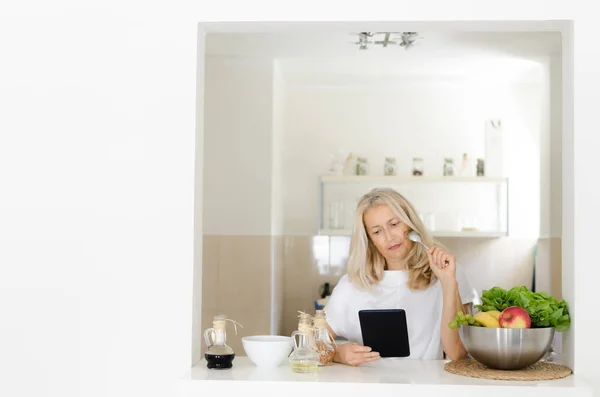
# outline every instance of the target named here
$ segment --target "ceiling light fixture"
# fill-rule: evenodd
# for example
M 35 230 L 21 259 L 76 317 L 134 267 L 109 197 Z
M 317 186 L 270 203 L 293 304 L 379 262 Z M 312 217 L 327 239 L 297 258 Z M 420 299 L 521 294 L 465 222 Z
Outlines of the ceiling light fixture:
M 359 50 L 364 50 L 368 49 L 368 44 L 382 45 L 380 46 L 385 47 L 397 44 L 407 50 L 415 44 L 416 40 L 421 38 L 417 32 L 360 32 L 358 35 L 358 41 L 354 43 L 359 46 Z M 369 39 L 375 36 L 380 37 L 380 40 L 370 41 Z M 399 35 L 399 37 L 392 37 L 393 34 L 395 36 Z

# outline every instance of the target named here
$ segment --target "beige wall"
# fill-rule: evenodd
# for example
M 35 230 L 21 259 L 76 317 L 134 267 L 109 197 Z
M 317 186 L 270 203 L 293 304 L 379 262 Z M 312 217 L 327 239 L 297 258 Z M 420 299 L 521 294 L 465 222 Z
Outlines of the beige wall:
M 211 327 L 213 315 L 224 314 L 243 325 L 243 329 L 238 327 L 238 335 L 236 335 L 232 324 L 227 325 L 227 343 L 233 348 L 237 355 L 242 355 L 243 351 L 241 337 L 245 335 L 269 334 L 271 322 L 271 236 L 227 236 L 203 235 L 202 325 L 204 330 Z M 206 346 L 203 338 L 201 351 L 202 357 L 206 350 Z
M 562 242 L 561 238 L 552 237 L 554 238 L 540 238 L 538 244 L 538 252 L 536 266 L 537 271 L 536 278 L 536 290 L 547 292 L 558 300 L 562 300 L 562 251 L 561 246 Z

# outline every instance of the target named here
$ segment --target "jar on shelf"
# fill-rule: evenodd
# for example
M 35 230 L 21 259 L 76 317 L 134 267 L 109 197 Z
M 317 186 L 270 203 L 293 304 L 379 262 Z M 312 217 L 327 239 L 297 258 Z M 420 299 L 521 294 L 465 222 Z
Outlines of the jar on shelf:
M 412 175 L 415 176 L 422 176 L 424 173 L 424 163 L 423 159 L 418 157 L 414 157 L 412 163 Z
M 478 158 L 477 160 L 476 171 L 476 175 L 479 176 L 485 176 L 485 162 L 483 158 Z
M 445 158 L 444 160 L 443 175 L 446 176 L 454 176 L 455 174 L 456 168 L 454 164 L 454 160 L 451 158 Z
M 384 163 L 384 175 L 387 176 L 394 176 L 397 174 L 397 170 L 396 159 L 391 157 L 386 157 Z
M 356 171 L 356 175 L 364 176 L 369 174 L 369 166 L 367 158 L 363 157 L 357 157 Z

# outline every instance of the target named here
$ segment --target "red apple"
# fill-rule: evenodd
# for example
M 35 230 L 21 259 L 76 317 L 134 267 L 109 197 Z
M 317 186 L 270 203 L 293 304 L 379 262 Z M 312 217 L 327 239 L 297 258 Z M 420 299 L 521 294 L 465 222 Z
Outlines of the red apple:
M 531 319 L 527 311 L 520 307 L 516 306 L 512 306 L 507 308 L 503 310 L 498 319 L 499 323 L 502 328 L 530 328 L 531 324 Z

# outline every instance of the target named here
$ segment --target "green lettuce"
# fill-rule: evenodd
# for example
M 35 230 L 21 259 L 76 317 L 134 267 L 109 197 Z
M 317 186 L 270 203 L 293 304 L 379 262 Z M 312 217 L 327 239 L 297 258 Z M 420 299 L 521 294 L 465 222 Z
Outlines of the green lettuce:
M 567 330 L 570 326 L 570 317 L 566 302 L 564 300 L 558 301 L 553 297 L 543 292 L 533 292 L 529 290 L 524 286 L 517 286 L 507 291 L 499 287 L 494 287 L 489 290 L 484 290 L 481 299 L 482 304 L 473 306 L 481 311 L 488 311 L 493 310 L 502 311 L 507 308 L 513 306 L 523 307 L 528 313 L 531 318 L 531 328 L 553 327 L 560 332 Z

